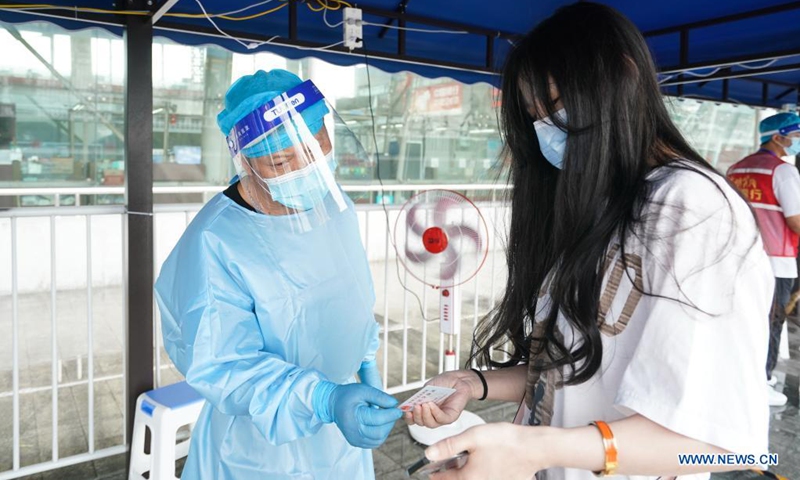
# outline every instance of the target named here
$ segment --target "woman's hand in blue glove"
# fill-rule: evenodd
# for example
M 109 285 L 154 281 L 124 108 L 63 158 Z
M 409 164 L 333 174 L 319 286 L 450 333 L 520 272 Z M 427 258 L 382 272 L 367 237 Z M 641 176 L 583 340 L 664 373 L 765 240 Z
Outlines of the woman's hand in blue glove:
M 379 390 L 383 390 L 383 383 L 377 367 L 377 363 L 374 359 L 370 361 L 365 361 L 362 363 L 358 373 L 359 378 L 362 383 Z
M 379 390 L 363 384 L 353 384 L 339 385 L 324 381 L 315 388 L 313 396 L 313 407 L 315 412 L 324 423 L 335 423 L 349 443 L 355 447 L 373 449 L 383 444 L 391 431 L 395 422 L 402 416 L 402 411 L 396 408 L 397 400 L 393 397 Z

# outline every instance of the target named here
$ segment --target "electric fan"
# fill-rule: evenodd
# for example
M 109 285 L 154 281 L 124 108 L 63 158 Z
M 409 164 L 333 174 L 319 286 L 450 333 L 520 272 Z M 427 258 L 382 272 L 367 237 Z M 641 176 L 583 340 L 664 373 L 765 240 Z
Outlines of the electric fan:
M 439 313 L 440 331 L 447 336 L 447 348 L 444 354 L 444 371 L 457 369 L 457 340 L 460 334 L 461 320 L 461 305 L 460 286 L 474 278 L 488 257 L 488 227 L 478 207 L 466 197 L 454 191 L 435 189 L 417 193 L 406 202 L 396 221 L 394 231 L 394 243 L 398 257 L 403 266 L 413 277 L 437 291 L 439 299 Z M 430 445 L 442 439 L 459 433 L 472 426 L 485 423 L 479 416 L 465 410 L 456 422 L 434 429 L 413 425 L 408 428 L 413 438 L 422 444 Z

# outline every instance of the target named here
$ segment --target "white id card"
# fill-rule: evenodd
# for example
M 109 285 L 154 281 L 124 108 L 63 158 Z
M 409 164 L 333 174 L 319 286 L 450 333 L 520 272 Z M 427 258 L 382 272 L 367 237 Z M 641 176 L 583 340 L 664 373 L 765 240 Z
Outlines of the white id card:
M 425 403 L 432 402 L 438 405 L 457 391 L 451 388 L 432 386 L 425 386 L 398 407 L 403 411 L 411 411 L 417 406 Z

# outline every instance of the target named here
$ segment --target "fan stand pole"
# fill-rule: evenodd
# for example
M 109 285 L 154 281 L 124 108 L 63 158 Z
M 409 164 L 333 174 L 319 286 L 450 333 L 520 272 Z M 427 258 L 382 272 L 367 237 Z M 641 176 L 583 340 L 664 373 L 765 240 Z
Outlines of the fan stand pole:
M 454 337 L 456 335 L 448 334 L 448 347 L 444 354 L 444 371 L 452 371 L 457 370 L 456 360 L 456 356 L 454 348 L 453 349 Z
M 458 369 L 456 348 L 458 348 L 457 339 L 460 338 L 461 324 L 461 299 L 460 292 L 461 288 L 456 282 L 460 279 L 456 276 L 453 280 L 454 284 L 448 287 L 441 287 L 440 292 L 440 331 L 447 336 L 447 347 L 444 353 L 444 371 L 453 371 Z
M 440 330 L 447 335 L 448 341 L 447 348 L 444 353 L 444 371 L 453 371 L 457 369 L 455 348 L 458 348 L 455 341 L 460 331 L 460 303 L 459 286 L 440 288 Z M 455 422 L 433 429 L 416 425 L 409 426 L 409 433 L 414 440 L 424 445 L 431 445 L 451 436 L 457 435 L 474 426 L 485 424 L 484 420 L 474 413 L 464 410 Z

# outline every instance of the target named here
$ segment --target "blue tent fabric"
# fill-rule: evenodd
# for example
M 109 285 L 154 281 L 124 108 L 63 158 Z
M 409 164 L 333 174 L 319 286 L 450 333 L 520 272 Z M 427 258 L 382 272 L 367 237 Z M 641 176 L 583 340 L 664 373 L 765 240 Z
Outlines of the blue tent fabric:
M 756 105 L 764 104 L 762 80 L 770 81 L 766 104 L 773 106 L 797 102 L 800 69 L 784 72 L 770 72 L 778 67 L 797 65 L 800 61 L 800 5 L 782 0 L 675 0 L 668 3 L 633 0 L 599 0 L 627 15 L 645 33 L 659 68 L 669 72 L 679 68 L 713 66 L 693 71 L 691 76 L 665 75 L 665 93 L 719 99 L 727 92 L 727 100 Z M 487 35 L 406 32 L 406 57 L 401 60 L 369 57 L 369 65 L 390 72 L 409 71 L 428 77 L 450 77 L 466 83 L 486 82 L 497 84 L 497 75 L 486 70 L 498 71 L 511 45 L 506 35 L 521 35 L 562 6 L 573 2 L 569 0 L 494 0 L 490 2 L 469 0 L 408 0 L 406 11 L 410 15 L 470 26 L 504 34 L 492 40 L 493 60 L 487 69 Z M 239 53 L 268 51 L 293 59 L 313 56 L 338 65 L 353 65 L 365 62 L 364 54 L 397 54 L 398 30 L 369 25 L 364 27 L 365 49 L 347 53 L 306 49 L 270 44 L 252 50 L 218 35 L 206 18 L 163 17 L 156 26 L 155 34 L 188 45 L 215 44 Z M 289 7 L 264 16 L 244 21 L 216 19 L 217 25 L 225 31 L 255 38 L 288 37 Z M 324 23 L 322 12 L 313 12 L 302 3 L 297 6 L 297 39 L 312 45 L 332 45 L 342 40 L 341 27 L 331 28 Z M 0 9 L 0 22 L 51 21 L 67 29 L 87 28 L 88 23 L 65 18 L 48 17 Z M 228 0 L 221 2 L 202 1 L 209 13 L 237 10 L 253 4 L 255 0 Z M 113 9 L 114 0 L 52 0 L 53 5 Z M 731 79 L 725 84 L 720 80 L 678 86 L 674 83 L 706 75 L 756 73 L 748 77 Z M 395 12 L 401 0 L 365 0 L 357 2 L 359 7 Z M 201 10 L 195 0 L 180 0 L 169 12 L 199 14 Z M 672 27 L 687 26 L 688 44 L 686 63 L 681 65 L 681 33 Z M 109 24 L 101 26 L 116 34 L 121 34 L 120 16 L 107 15 Z M 235 15 L 245 16 L 280 6 L 282 0 L 275 1 Z M 364 21 L 383 25 L 388 19 L 365 12 Z M 327 23 L 335 24 L 341 22 L 341 11 L 328 11 Z M 408 22 L 406 27 L 443 30 L 439 27 Z M 431 61 L 458 64 L 459 68 L 425 65 Z M 729 16 L 729 21 L 703 25 L 691 25 Z M 744 66 L 728 66 L 732 59 L 746 59 Z M 755 66 L 771 69 L 762 74 L 751 71 Z M 756 16 L 747 13 L 763 12 Z

